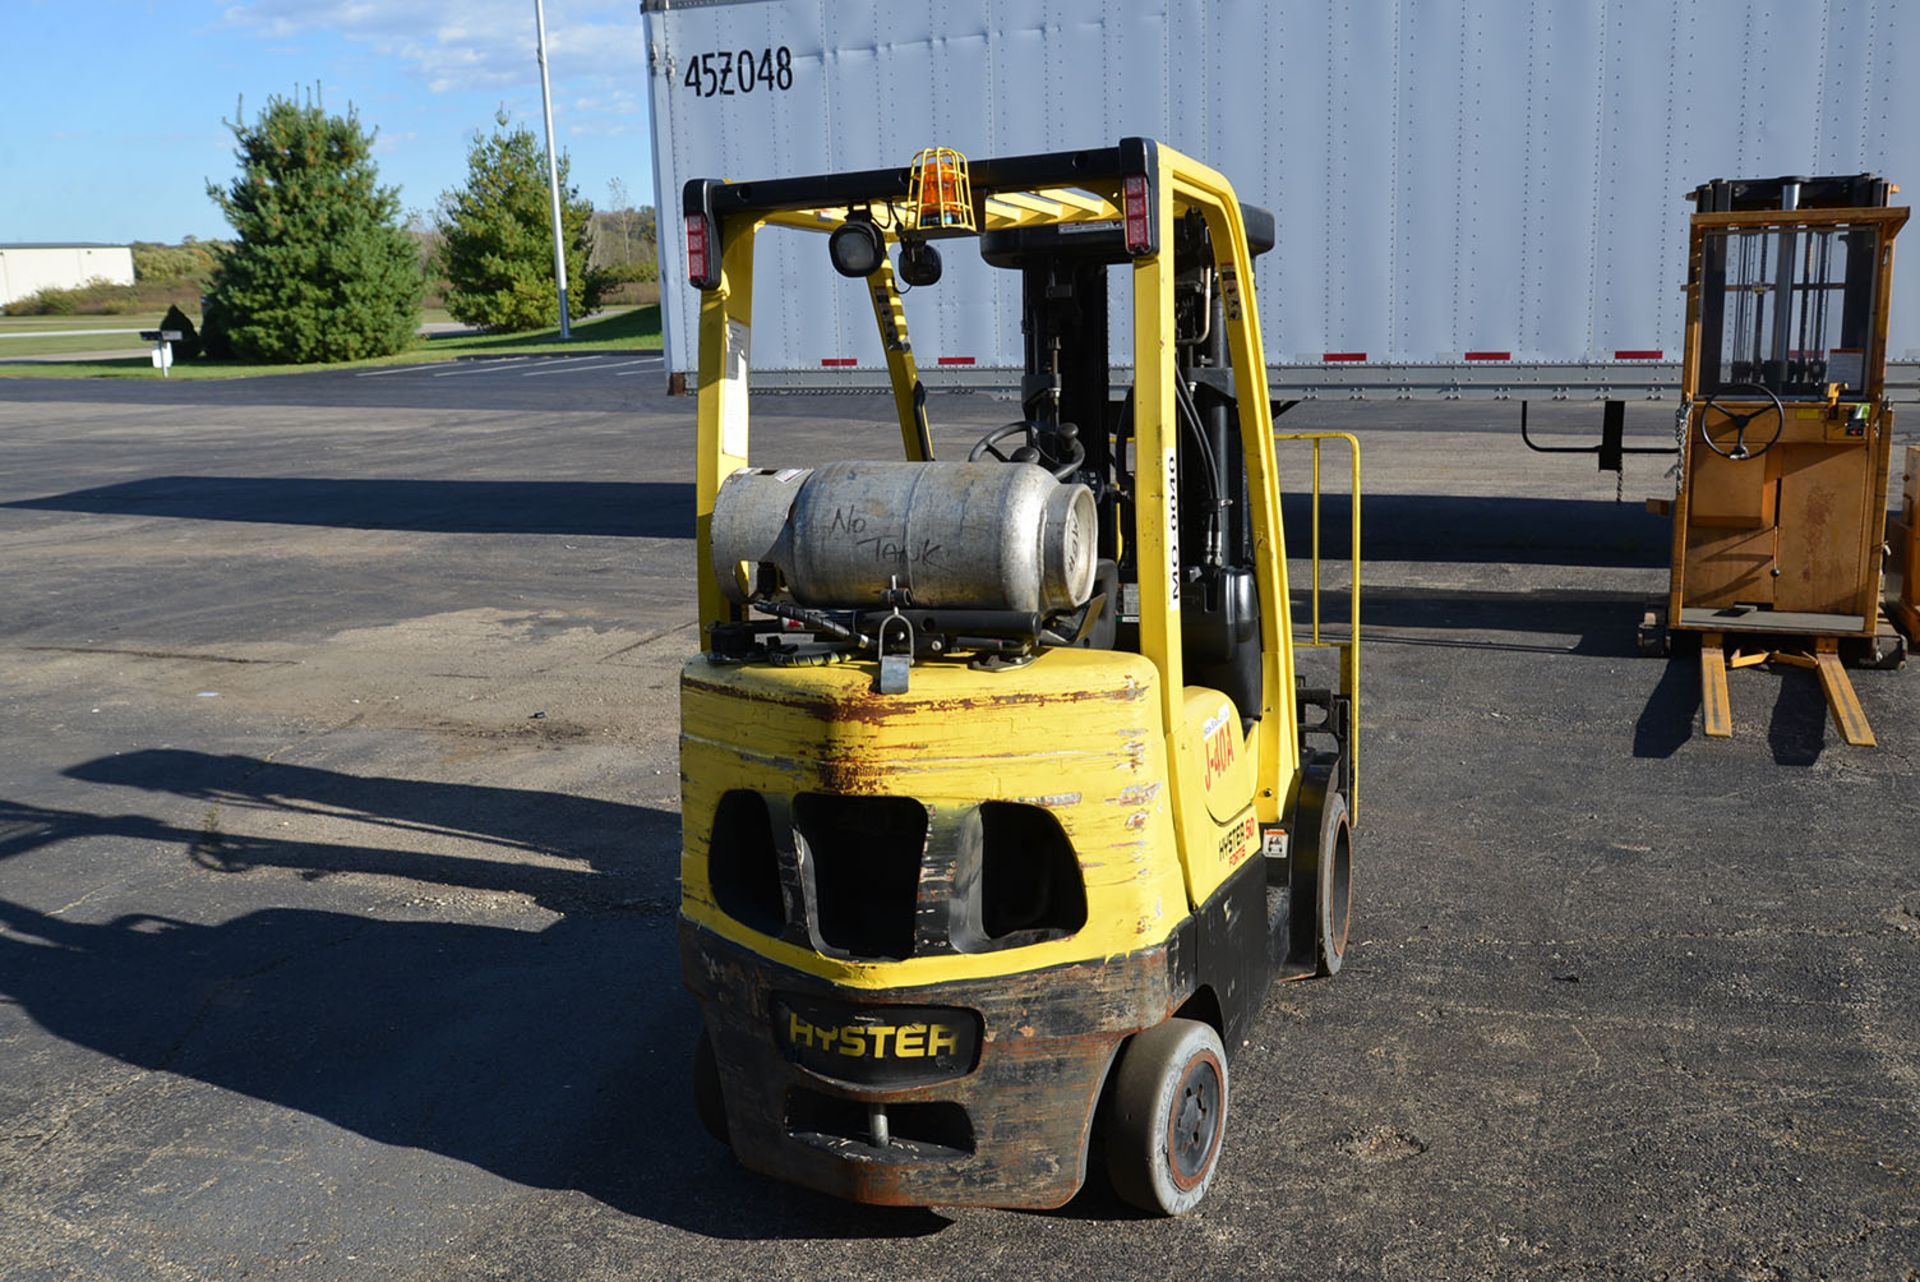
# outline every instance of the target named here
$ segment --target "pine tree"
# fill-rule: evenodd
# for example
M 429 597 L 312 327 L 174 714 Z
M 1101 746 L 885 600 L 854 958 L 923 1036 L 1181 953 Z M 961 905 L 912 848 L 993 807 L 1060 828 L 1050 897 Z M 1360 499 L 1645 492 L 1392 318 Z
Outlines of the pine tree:
M 375 134 L 364 130 L 351 106 L 344 117 L 326 113 L 315 92 L 304 105 L 291 98 L 272 97 L 255 122 L 231 121 L 240 172 L 225 190 L 209 182 L 207 191 L 239 236 L 221 259 L 209 288 L 210 349 L 228 346 L 239 358 L 280 363 L 358 359 L 401 351 L 414 340 L 425 283 L 412 240 L 400 224 L 399 190 L 380 186 L 371 153 Z
M 546 155 L 526 126 L 509 128 L 510 118 L 502 111 L 491 135 L 476 134 L 469 152 L 467 185 L 441 194 L 436 228 L 442 239 L 441 265 L 449 284 L 445 303 L 455 319 L 501 331 L 517 331 L 557 325 L 559 312 L 554 269 Z M 571 315 L 577 317 L 597 310 L 606 284 L 602 274 L 590 268 L 592 207 L 568 181 L 569 160 L 563 152 L 558 161 Z

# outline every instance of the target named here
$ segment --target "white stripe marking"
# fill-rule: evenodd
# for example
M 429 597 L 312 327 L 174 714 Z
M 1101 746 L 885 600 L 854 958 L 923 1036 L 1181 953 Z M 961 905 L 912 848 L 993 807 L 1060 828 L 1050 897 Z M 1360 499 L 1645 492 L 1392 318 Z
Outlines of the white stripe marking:
M 436 363 L 402 367 L 385 368 L 377 370 L 356 373 L 355 377 L 363 378 L 410 372 L 438 368 L 441 363 Z
M 529 357 L 510 357 L 506 358 L 489 358 L 482 362 L 471 363 L 462 368 L 445 371 L 431 376 L 435 378 L 477 373 L 485 373 L 526 361 Z
M 524 373 L 524 377 L 534 377 L 594 370 L 607 370 L 642 363 L 634 360 L 587 365 L 573 365 L 564 369 L 553 369 Z

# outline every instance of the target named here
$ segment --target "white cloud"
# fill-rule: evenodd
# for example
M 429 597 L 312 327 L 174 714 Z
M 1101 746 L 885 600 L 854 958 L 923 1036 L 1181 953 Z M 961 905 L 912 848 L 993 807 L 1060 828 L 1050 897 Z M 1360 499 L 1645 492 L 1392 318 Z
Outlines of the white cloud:
M 224 12 L 228 23 L 277 38 L 323 29 L 402 61 L 434 93 L 525 85 L 534 73 L 535 41 L 533 6 L 525 0 L 251 0 L 230 5 Z M 553 78 L 573 91 L 590 90 L 590 97 L 616 94 L 629 85 L 644 84 L 646 73 L 643 36 L 635 0 L 555 0 L 547 5 L 548 49 Z
M 519 122 L 538 129 L 540 112 L 533 4 L 528 0 L 228 0 L 222 16 L 230 27 L 257 35 L 263 46 L 312 44 L 319 36 L 344 40 L 394 68 L 423 91 L 422 95 L 474 95 L 456 105 L 483 129 L 497 103 L 509 108 Z M 572 154 L 576 176 L 586 185 L 616 174 L 628 175 L 642 199 L 651 199 L 647 169 L 647 69 L 644 36 L 637 0 L 545 0 L 548 44 L 560 146 Z M 380 134 L 382 154 L 395 160 L 413 154 L 414 133 Z M 423 190 L 444 185 L 452 175 L 420 160 L 409 186 Z
M 418 141 L 419 135 L 417 131 L 410 130 L 397 133 L 379 132 L 372 147 L 374 155 L 385 155 L 398 151 L 403 145 Z

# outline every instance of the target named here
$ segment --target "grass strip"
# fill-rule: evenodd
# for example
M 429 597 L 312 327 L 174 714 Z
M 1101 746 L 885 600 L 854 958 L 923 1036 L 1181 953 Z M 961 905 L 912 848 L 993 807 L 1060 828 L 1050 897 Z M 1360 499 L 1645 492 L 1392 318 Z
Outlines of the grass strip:
M 657 304 L 595 316 L 572 326 L 572 339 L 562 343 L 556 328 L 512 334 L 456 334 L 422 337 L 401 353 L 366 360 L 300 364 L 266 364 L 232 360 L 200 359 L 173 365 L 172 378 L 229 378 L 367 368 L 400 364 L 416 364 L 492 355 L 569 355 L 603 351 L 649 351 L 661 348 L 660 310 Z M 0 363 L 0 377 L 69 378 L 160 378 L 150 362 L 150 349 L 142 344 L 139 352 L 79 361 L 19 361 Z M 91 345 L 116 337 L 140 344 L 137 336 L 105 336 L 63 339 L 0 339 L 0 357 L 92 350 Z M 82 328 L 64 323 L 75 318 L 32 317 L 48 329 Z M 24 344 L 53 344 L 33 351 L 16 350 Z

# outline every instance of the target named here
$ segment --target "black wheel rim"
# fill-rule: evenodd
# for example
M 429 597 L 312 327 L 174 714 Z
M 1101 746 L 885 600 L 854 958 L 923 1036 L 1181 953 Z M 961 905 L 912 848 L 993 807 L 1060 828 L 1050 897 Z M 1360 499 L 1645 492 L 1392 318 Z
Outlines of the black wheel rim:
M 1221 1068 L 1211 1054 L 1204 1054 L 1189 1062 L 1178 1083 L 1172 1105 L 1169 1127 L 1169 1145 L 1173 1180 L 1182 1190 L 1192 1188 L 1204 1177 L 1214 1158 L 1221 1122 Z

